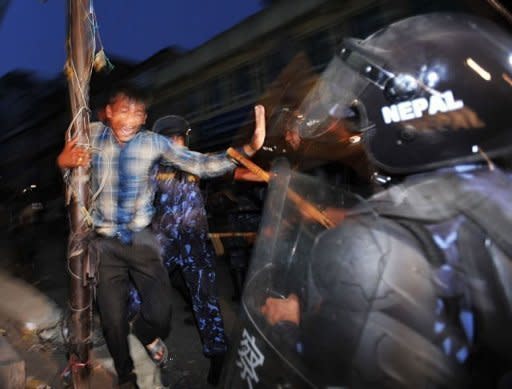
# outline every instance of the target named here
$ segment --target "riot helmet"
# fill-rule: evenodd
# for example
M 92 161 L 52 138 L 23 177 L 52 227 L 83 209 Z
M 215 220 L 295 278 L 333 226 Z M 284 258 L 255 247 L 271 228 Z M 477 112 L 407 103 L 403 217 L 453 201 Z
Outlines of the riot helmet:
M 169 138 L 173 136 L 184 136 L 185 145 L 188 146 L 191 131 L 191 127 L 188 121 L 182 117 L 177 115 L 168 115 L 159 118 L 155 122 L 152 127 L 152 131 L 160 134 L 164 136 Z
M 345 39 L 338 54 L 327 67 L 321 79 L 303 102 L 301 109 L 308 119 L 300 130 L 303 137 L 316 137 L 325 130 L 320 124 L 328 117 L 344 120 L 351 131 L 360 132 L 369 158 L 379 169 L 392 174 L 406 174 L 501 156 L 512 152 L 512 124 L 507 114 L 512 97 L 512 36 L 489 21 L 465 14 L 447 13 L 433 13 L 411 17 L 389 25 L 363 40 Z

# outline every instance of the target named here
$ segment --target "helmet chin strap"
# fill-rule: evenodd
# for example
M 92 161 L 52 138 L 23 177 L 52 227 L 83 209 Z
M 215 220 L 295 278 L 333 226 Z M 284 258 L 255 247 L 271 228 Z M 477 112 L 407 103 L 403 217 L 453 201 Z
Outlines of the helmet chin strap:
M 495 166 L 491 159 L 489 157 L 478 145 L 474 145 L 472 148 L 472 152 L 475 153 L 477 153 L 478 152 L 486 162 L 490 171 L 491 171 L 495 170 Z

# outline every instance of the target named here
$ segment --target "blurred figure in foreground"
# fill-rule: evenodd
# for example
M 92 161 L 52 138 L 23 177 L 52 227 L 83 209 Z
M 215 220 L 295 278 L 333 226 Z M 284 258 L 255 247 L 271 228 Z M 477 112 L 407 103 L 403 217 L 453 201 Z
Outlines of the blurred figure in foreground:
M 440 13 L 416 16 L 394 23 L 363 40 L 345 39 L 338 56 L 328 66 L 316 90 L 300 106 L 308 123 L 301 127 L 301 137 L 321 137 L 324 126 L 316 126 L 310 114 L 350 120 L 352 129 L 362 132 L 362 142 L 369 159 L 392 186 L 348 210 L 342 224 L 327 229 L 299 221 L 283 195 L 283 187 L 312 198 L 324 188 L 292 173 L 270 189 L 261 231 L 279 235 L 259 237 L 243 299 L 243 311 L 238 348 L 231 361 L 226 388 L 262 388 L 277 380 L 284 387 L 415 388 L 510 388 L 512 381 L 512 334 L 508 328 L 512 319 L 512 236 L 512 175 L 496 166 L 498 160 L 512 155 L 512 133 L 508 109 L 512 96 L 511 37 L 492 23 L 466 15 Z M 347 198 L 342 193 L 332 198 Z

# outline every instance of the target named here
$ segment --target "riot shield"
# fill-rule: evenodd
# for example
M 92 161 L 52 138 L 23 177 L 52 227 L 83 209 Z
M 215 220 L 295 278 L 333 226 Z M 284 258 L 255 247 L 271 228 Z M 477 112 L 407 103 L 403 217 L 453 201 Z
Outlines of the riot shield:
M 223 388 L 405 388 L 418 387 L 449 388 L 498 387 L 496 382 L 508 379 L 511 337 L 507 330 L 510 300 L 504 286 L 509 284 L 509 259 L 512 252 L 507 235 L 512 221 L 509 203 L 511 179 L 495 170 L 467 166 L 463 172 L 445 171 L 411 177 L 364 202 L 347 193 L 322 184 L 311 177 L 291 172 L 284 166 L 278 166 L 271 182 L 242 300 L 241 313 L 226 366 Z M 343 210 L 345 217 L 330 224 L 316 214 L 315 209 L 329 218 L 331 209 Z
M 358 220 L 360 215 L 364 215 L 366 225 L 364 229 L 371 235 L 370 227 L 374 227 L 378 220 L 369 210 L 361 199 L 352 194 L 322 183 L 316 178 L 290 171 L 285 161 L 280 161 L 273 169 L 274 177 L 270 183 L 257 241 L 254 250 L 241 304 L 240 319 L 234 331 L 233 344 L 225 372 L 224 388 L 307 388 L 322 387 L 321 372 L 316 370 L 302 350 L 303 336 L 301 332 L 304 323 L 296 324 L 283 319 L 274 322 L 264 315 L 265 305 L 273 300 L 285 300 L 290 295 L 300 303 L 300 317 L 306 318 L 315 312 L 320 305 L 326 303 L 321 287 L 317 283 L 318 277 L 324 278 L 329 269 L 318 261 L 323 254 L 318 255 L 318 239 L 329 231 L 334 231 L 351 219 Z M 381 240 L 379 251 L 386 252 L 385 241 Z M 337 220 L 329 220 L 330 215 L 336 215 Z

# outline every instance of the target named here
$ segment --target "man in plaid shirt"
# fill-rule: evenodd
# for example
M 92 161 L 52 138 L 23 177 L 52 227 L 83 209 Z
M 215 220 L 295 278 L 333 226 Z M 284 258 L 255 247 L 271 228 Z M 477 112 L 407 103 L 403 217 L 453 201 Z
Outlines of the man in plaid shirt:
M 133 371 L 133 362 L 129 354 L 128 342 L 129 324 L 127 318 L 128 285 L 131 278 L 140 293 L 142 304 L 139 317 L 133 324 L 134 332 L 146 347 L 151 357 L 159 366 L 164 367 L 167 361 L 167 350 L 162 340 L 167 336 L 170 326 L 171 307 L 167 297 L 169 293 L 169 281 L 166 270 L 160 258 L 158 243 L 149 226 L 154 212 L 153 203 L 155 189 L 150 178 L 152 166 L 161 158 L 179 169 L 201 177 L 220 176 L 236 167 L 225 153 L 204 155 L 176 145 L 163 136 L 142 129 L 147 117 L 146 109 L 147 100 L 143 92 L 132 86 L 126 85 L 114 89 L 105 110 L 109 126 L 98 123 L 91 124 L 91 149 L 80 148 L 75 139 L 67 141 L 57 160 L 59 167 L 66 169 L 87 166 L 91 168 L 92 213 L 94 230 L 97 236 L 90 245 L 90 253 L 97 256 L 100 276 L 97 288 L 97 299 L 105 340 L 114 361 L 120 388 L 137 388 L 136 377 Z M 263 106 L 255 106 L 256 127 L 251 142 L 243 146 L 242 150 L 249 158 L 262 146 L 265 136 L 265 114 Z

